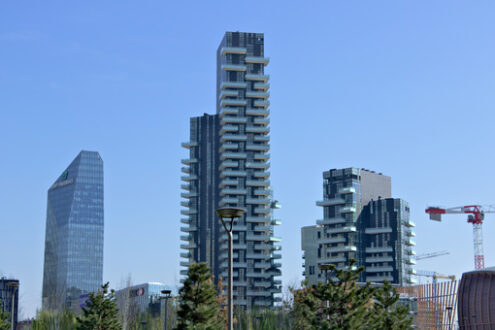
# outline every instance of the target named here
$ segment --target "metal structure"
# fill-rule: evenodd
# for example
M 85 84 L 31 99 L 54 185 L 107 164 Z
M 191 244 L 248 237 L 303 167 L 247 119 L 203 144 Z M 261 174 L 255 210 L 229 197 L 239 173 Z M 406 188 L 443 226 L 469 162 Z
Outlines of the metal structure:
M 437 251 L 439 252 L 434 252 L 421 254 L 416 256 L 416 260 L 419 260 L 432 258 L 451 254 L 447 251 Z
M 490 205 L 486 206 L 478 205 L 470 205 L 466 206 L 456 207 L 451 208 L 429 207 L 424 211 L 429 214 L 431 220 L 440 221 L 442 214 L 468 214 L 468 223 L 473 223 L 473 234 L 474 256 L 475 269 L 480 270 L 485 268 L 484 263 L 483 241 L 482 232 L 482 225 L 485 213 L 495 213 L 495 206 Z
M 233 330 L 233 238 L 232 234 L 234 219 L 241 217 L 245 212 L 245 210 L 241 208 L 221 208 L 216 210 L 216 212 L 220 218 L 222 224 L 224 228 L 228 235 L 228 279 L 229 277 L 228 286 L 228 330 Z M 223 218 L 230 218 L 230 226 L 228 227 Z
M 434 271 L 429 271 L 419 270 L 416 272 L 416 276 L 421 277 L 431 277 L 433 280 L 433 284 L 436 284 L 438 279 L 449 279 L 453 281 L 456 279 L 455 275 L 443 275 L 438 273 Z
M 160 300 L 164 299 L 165 301 L 164 321 L 164 330 L 168 330 L 168 299 L 171 298 L 171 290 L 161 290 L 161 292 L 163 296 L 159 297 Z

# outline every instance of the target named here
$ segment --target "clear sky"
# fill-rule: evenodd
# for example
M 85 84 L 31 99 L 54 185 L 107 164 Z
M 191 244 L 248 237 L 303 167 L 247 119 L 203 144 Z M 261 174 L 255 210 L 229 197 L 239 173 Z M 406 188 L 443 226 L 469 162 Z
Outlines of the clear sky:
M 276 216 L 284 221 L 275 234 L 283 238 L 283 286 L 302 280 L 300 228 L 322 218 L 322 209 L 314 205 L 322 196 L 322 172 L 331 168 L 364 167 L 392 176 L 393 195 L 409 202 L 416 225 L 418 253 L 448 250 L 451 255 L 418 262 L 417 268 L 458 275 L 473 268 L 472 229 L 463 216 L 448 216 L 443 223 L 431 223 L 424 212 L 426 205 L 458 206 L 472 203 L 495 204 L 493 162 L 495 84 L 494 1 L 249 1 L 1 1 L 0 11 L 0 274 L 20 278 L 22 313 L 33 317 L 41 301 L 47 189 L 82 149 L 99 151 L 105 163 L 105 244 L 104 279 L 118 289 L 130 274 L 134 283 L 160 280 L 172 285 L 179 283 L 180 207 L 180 159 L 189 155 L 179 144 L 189 138 L 189 117 L 215 112 L 215 51 L 225 31 L 265 32 L 265 55 L 272 59 L 266 70 L 271 76 L 271 183 L 283 207 Z M 484 229 L 486 266 L 495 266 L 495 215 L 487 215 Z

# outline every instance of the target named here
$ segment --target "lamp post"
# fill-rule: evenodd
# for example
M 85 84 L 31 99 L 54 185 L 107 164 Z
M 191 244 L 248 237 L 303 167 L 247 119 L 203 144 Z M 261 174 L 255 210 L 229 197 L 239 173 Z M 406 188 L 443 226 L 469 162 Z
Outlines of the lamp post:
M 240 208 L 221 208 L 216 210 L 219 217 L 224 228 L 228 235 L 228 295 L 228 330 L 233 330 L 233 241 L 232 231 L 233 229 L 234 218 L 238 218 L 242 216 L 245 212 L 245 210 Z M 230 226 L 228 227 L 223 218 L 230 218 Z
M 325 270 L 325 284 L 328 284 L 328 271 L 330 268 L 330 264 L 322 264 L 318 265 L 318 266 L 320 270 Z
M 19 284 L 18 282 L 11 282 L 6 284 L 9 287 L 13 287 L 12 299 L 11 314 L 11 329 L 14 330 L 15 320 L 15 313 L 14 315 L 15 309 L 15 294 Z
M 161 290 L 161 293 L 164 295 L 159 298 L 165 300 L 165 305 L 164 322 L 164 330 L 167 330 L 168 328 L 168 300 L 171 296 L 171 290 Z

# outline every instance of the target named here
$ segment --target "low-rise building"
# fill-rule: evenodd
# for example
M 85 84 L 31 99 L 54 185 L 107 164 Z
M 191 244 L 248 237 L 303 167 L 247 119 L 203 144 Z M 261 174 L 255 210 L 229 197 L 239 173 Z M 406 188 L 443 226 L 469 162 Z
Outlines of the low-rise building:
M 9 316 L 8 320 L 9 324 L 13 320 L 14 325 L 14 329 L 17 329 L 18 316 L 19 294 L 19 280 L 15 279 L 9 279 L 2 277 L 0 280 L 0 309 L 3 313 L 7 313 Z M 13 312 L 13 318 L 11 317 Z

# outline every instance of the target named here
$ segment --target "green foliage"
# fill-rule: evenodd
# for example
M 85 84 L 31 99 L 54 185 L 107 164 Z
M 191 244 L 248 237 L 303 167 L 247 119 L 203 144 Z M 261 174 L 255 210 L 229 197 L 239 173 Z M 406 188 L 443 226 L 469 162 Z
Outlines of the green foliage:
M 291 329 L 289 315 L 285 309 L 277 307 L 273 309 L 259 309 L 245 310 L 241 308 L 235 309 L 234 322 L 234 329 L 239 330 L 253 330 L 257 329 L 270 330 L 287 330 Z
M 291 314 L 296 329 L 409 329 L 413 321 L 409 316 L 407 307 L 396 306 L 399 296 L 387 281 L 381 288 L 372 287 L 369 283 L 360 287 L 356 282 L 364 268 L 353 269 L 354 261 L 352 261 L 348 270 L 337 270 L 334 265 L 330 265 L 330 272 L 336 273 L 337 281 L 329 280 L 327 284 L 321 282 L 316 285 L 309 286 L 305 282 L 302 290 L 292 290 L 294 297 L 294 305 Z
M 101 286 L 103 288 L 96 293 L 90 293 L 87 303 L 87 307 L 83 308 L 83 312 L 81 316 L 77 318 L 77 324 L 76 329 L 85 330 L 116 330 L 122 328 L 118 320 L 118 310 L 115 303 L 114 290 L 108 292 L 109 282 Z
M 9 321 L 8 323 L 9 314 L 7 313 L 2 312 L 1 307 L 0 310 L 0 330 L 9 330 L 11 329 L 11 325 Z
M 183 286 L 179 291 L 180 297 L 180 303 L 178 313 L 178 323 L 176 329 L 195 329 L 216 330 L 224 328 L 225 324 L 221 322 L 220 307 L 216 299 L 217 294 L 208 265 L 205 263 L 196 263 L 189 266 L 188 274 Z
M 32 330 L 53 330 L 51 329 L 69 330 L 74 329 L 76 324 L 76 318 L 74 314 L 69 310 L 63 311 L 61 312 L 49 310 L 45 310 L 38 312 L 36 317 L 32 325 Z

